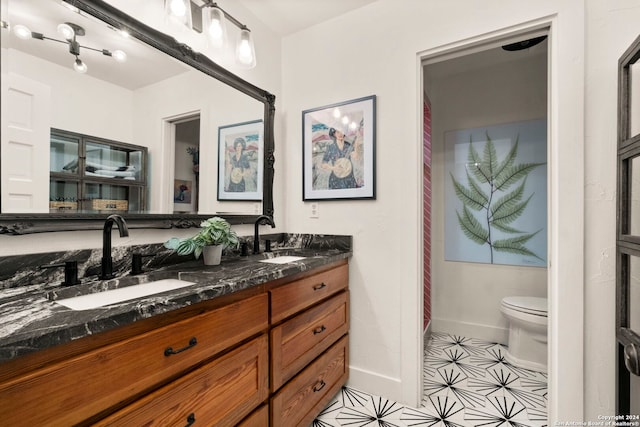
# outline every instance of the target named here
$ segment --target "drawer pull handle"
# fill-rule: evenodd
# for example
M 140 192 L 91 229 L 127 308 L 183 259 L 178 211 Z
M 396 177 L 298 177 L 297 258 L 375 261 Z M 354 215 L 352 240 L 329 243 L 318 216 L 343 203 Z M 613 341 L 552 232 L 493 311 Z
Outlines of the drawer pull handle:
M 196 337 L 192 337 L 194 338 L 191 338 L 188 345 L 184 347 L 177 350 L 175 350 L 171 347 L 166 348 L 164 352 L 164 355 L 168 357 L 168 356 L 180 353 L 189 349 L 193 347 L 197 344 L 197 340 Z
M 314 285 L 313 288 L 314 291 L 317 291 L 326 287 L 327 286 L 323 281 L 322 283 Z
M 314 391 L 312 392 L 317 392 L 323 389 L 326 384 L 323 380 L 320 380 L 319 382 L 315 384 L 312 390 Z
M 185 427 L 188 427 L 194 424 L 196 420 L 195 415 L 194 413 L 190 413 L 187 418 L 187 423 Z
M 320 326 L 315 328 L 314 327 L 313 334 L 315 335 L 319 334 L 325 331 L 326 329 L 327 328 L 323 325 Z

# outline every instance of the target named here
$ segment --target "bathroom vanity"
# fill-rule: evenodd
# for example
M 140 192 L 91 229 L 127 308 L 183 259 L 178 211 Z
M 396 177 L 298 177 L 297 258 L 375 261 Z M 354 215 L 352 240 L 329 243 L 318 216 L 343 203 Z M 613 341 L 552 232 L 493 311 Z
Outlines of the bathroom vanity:
M 51 300 L 51 295 L 30 294 L 23 309 L 35 317 L 34 308 L 44 307 L 53 333 L 37 321 L 1 338 L 0 351 L 5 358 L 0 364 L 0 410 L 7 425 L 133 425 L 308 426 L 346 382 L 348 375 L 349 306 L 348 265 L 349 251 L 315 251 L 313 255 L 288 263 L 264 263 L 262 255 L 236 259 L 215 267 L 185 267 L 157 273 L 165 276 L 178 273 L 178 277 L 196 283 L 191 286 L 114 306 L 75 312 Z M 47 342 L 46 348 L 34 349 L 6 358 L 19 345 L 43 346 Z M 0 319 L 7 321 L 12 315 L 6 305 L 0 298 Z

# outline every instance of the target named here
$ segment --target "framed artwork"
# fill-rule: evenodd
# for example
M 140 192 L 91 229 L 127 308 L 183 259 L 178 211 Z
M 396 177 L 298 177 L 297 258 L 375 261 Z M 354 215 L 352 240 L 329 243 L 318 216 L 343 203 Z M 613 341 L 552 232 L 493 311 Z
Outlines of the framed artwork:
M 191 180 L 184 180 L 174 179 L 174 203 L 191 204 L 192 198 L 192 193 L 193 189 Z
M 547 263 L 547 129 L 546 120 L 527 121 L 445 132 L 445 172 L 444 176 L 445 210 L 445 260 L 494 264 L 546 267 Z
M 218 200 L 255 201 L 262 201 L 263 177 L 263 132 L 264 128 L 262 119 L 218 127 L 218 157 L 219 161 L 218 174 Z
M 302 116 L 303 140 L 303 200 L 375 199 L 375 148 L 376 134 L 375 117 L 376 97 L 374 95 L 366 97 L 303 111 Z

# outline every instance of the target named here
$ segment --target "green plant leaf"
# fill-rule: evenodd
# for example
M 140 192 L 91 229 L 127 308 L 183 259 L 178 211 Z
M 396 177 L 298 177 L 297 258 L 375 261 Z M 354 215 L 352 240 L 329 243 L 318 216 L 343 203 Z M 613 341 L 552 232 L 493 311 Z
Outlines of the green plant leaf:
M 526 182 L 526 177 L 519 186 L 513 191 L 505 195 L 493 203 L 491 207 L 491 219 L 496 218 L 504 218 L 509 216 L 518 205 L 524 193 L 524 189 Z
M 164 245 L 164 247 L 168 249 L 175 250 L 177 249 L 181 239 L 174 237 L 165 242 Z
M 467 208 L 465 204 L 463 207 L 463 214 L 461 215 L 456 211 L 458 221 L 463 232 L 469 239 L 479 244 L 483 244 L 488 243 L 489 233 Z
M 497 168 L 498 164 L 497 155 L 494 145 L 487 131 L 486 136 L 487 140 L 484 147 L 483 154 L 483 160 L 480 167 L 485 175 L 491 178 L 489 182 L 493 182 L 495 178 L 495 172 Z
M 490 176 L 486 175 L 481 168 L 482 162 L 479 155 L 473 146 L 470 136 L 468 155 L 466 168 L 472 172 L 476 179 L 482 183 L 489 183 Z
M 530 250 L 523 246 L 528 241 L 537 234 L 541 231 L 539 230 L 534 233 L 527 234 L 513 238 L 497 240 L 493 242 L 493 247 L 496 251 L 529 256 L 532 256 L 541 260 L 543 259 Z
M 197 246 L 197 244 L 194 240 L 190 239 L 182 239 L 179 243 L 177 249 L 176 247 L 176 252 L 180 255 L 187 255 L 193 253 Z
M 455 192 L 457 196 L 464 205 L 477 211 L 483 208 L 486 208 L 488 204 L 488 197 L 467 172 L 467 175 L 471 188 L 466 187 L 456 180 L 452 173 L 451 176 Z
M 492 221 L 494 224 L 497 223 L 503 225 L 509 224 L 521 216 L 532 197 L 533 197 L 534 193 L 533 193 L 524 201 L 516 204 L 511 208 L 513 209 L 505 210 L 500 215 L 494 214 Z
M 519 139 L 519 135 L 518 135 L 515 142 L 512 146 L 509 152 L 502 162 L 500 162 L 496 169 L 494 179 L 498 182 L 502 180 L 502 176 L 508 168 L 512 166 L 515 160 L 517 155 Z
M 523 164 L 513 165 L 506 168 L 504 170 L 501 174 L 500 179 L 496 179 L 494 184 L 496 189 L 503 191 L 519 180 L 525 177 L 534 169 L 544 164 L 545 163 L 521 163 Z

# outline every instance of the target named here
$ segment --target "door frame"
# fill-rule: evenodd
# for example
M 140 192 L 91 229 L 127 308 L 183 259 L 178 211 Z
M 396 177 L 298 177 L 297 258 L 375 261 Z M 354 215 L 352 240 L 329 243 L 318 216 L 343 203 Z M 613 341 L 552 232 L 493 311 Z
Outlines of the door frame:
M 630 235 L 631 198 L 630 191 L 630 160 L 640 157 L 640 134 L 630 136 L 630 65 L 640 60 L 640 37 L 639 35 L 618 61 L 618 102 L 617 169 L 617 191 L 618 195 L 617 212 L 616 255 L 616 414 L 623 415 L 630 415 L 631 399 L 630 391 L 631 373 L 625 368 L 624 349 L 626 345 L 634 345 L 640 348 L 640 335 L 630 327 L 630 303 L 629 296 L 630 274 L 629 261 L 631 256 L 640 257 L 640 236 Z
M 582 418 L 584 411 L 584 360 L 582 351 L 561 351 L 561 349 L 582 349 L 584 342 L 583 330 L 584 308 L 582 304 L 571 308 L 570 312 L 562 309 L 561 305 L 573 301 L 582 301 L 584 293 L 583 287 L 567 285 L 566 282 L 579 284 L 583 282 L 584 256 L 578 253 L 583 246 L 584 236 L 584 213 L 582 207 L 584 196 L 582 185 L 584 173 L 583 156 L 584 113 L 576 112 L 560 101 L 560 94 L 574 92 L 577 97 L 584 96 L 577 88 L 584 80 L 584 70 L 576 66 L 561 70 L 559 65 L 564 62 L 559 53 L 573 43 L 571 49 L 577 49 L 584 40 L 577 36 L 575 40 L 567 38 L 560 43 L 556 34 L 558 18 L 555 14 L 423 51 L 417 55 L 420 79 L 416 110 L 421 114 L 423 95 L 422 68 L 425 62 L 440 61 L 486 49 L 490 46 L 503 44 L 505 39 L 523 36 L 543 30 L 548 34 L 548 123 L 547 136 L 548 144 L 548 263 L 547 280 L 549 316 L 548 379 L 548 422 L 552 424 L 556 420 Z M 558 144 L 561 138 L 566 144 Z M 574 104 L 582 99 L 573 99 Z M 423 120 L 418 120 L 421 129 Z M 421 271 L 418 276 L 423 280 Z M 414 295 L 421 302 L 422 298 Z

